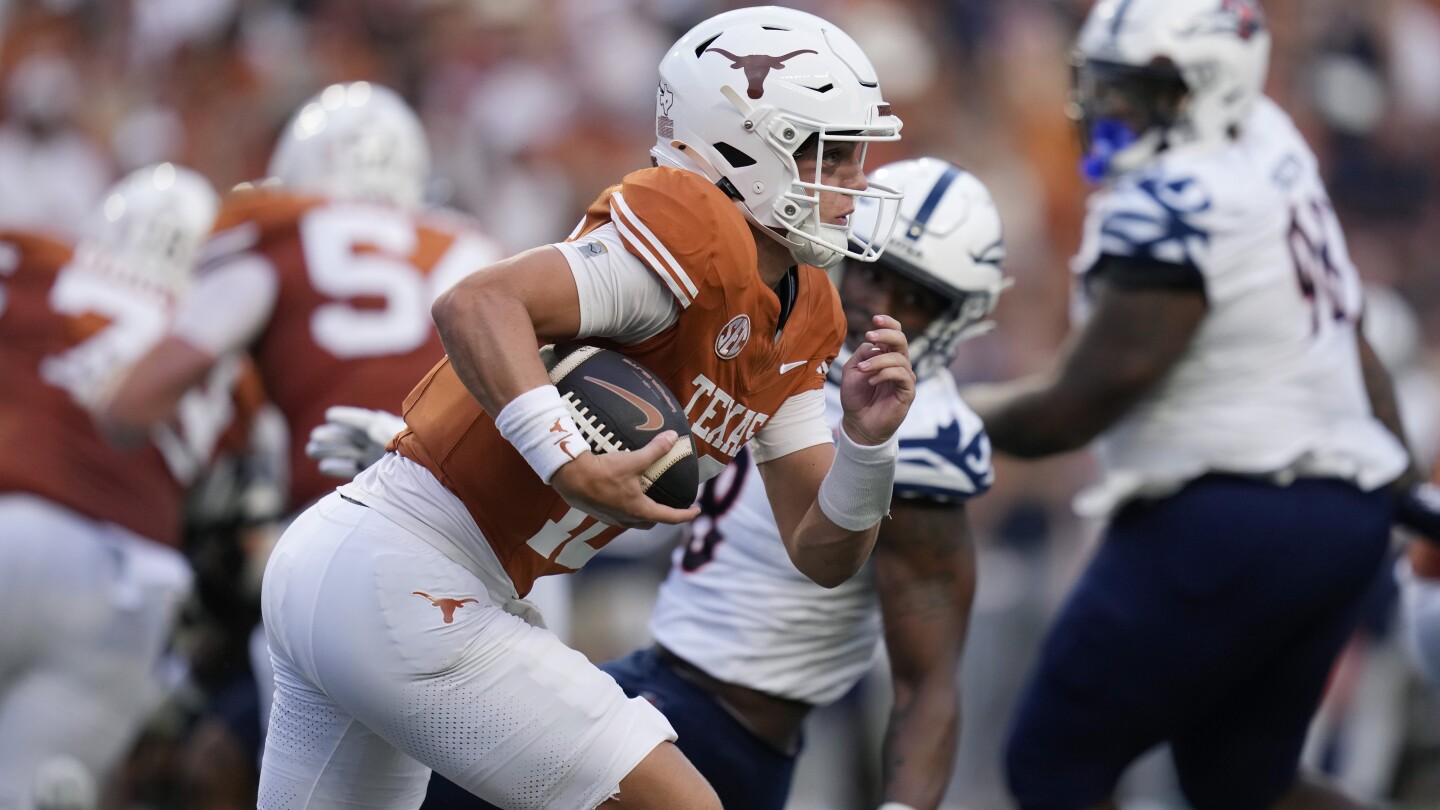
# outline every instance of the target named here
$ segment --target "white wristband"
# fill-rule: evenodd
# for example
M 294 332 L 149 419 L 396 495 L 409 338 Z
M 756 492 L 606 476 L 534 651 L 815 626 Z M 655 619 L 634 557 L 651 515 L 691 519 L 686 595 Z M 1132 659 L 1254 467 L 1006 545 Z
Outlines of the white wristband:
M 819 489 L 817 500 L 821 511 L 836 525 L 851 531 L 860 531 L 872 527 L 888 514 L 893 491 L 895 463 L 898 456 L 898 438 L 894 435 L 882 445 L 868 446 L 855 444 L 846 434 L 842 426 L 838 433 L 835 458 Z
M 590 449 L 571 416 L 571 411 L 554 385 L 543 385 L 520 395 L 507 404 L 495 418 L 495 424 L 501 435 L 517 449 L 545 484 L 549 484 L 556 471 L 562 466 Z

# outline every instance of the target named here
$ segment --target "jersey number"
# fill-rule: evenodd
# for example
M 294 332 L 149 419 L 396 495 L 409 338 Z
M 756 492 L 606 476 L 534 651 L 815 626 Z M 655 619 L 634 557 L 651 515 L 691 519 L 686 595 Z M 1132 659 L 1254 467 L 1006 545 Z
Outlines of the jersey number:
M 162 302 L 134 288 L 83 271 L 62 271 L 50 293 L 50 309 L 66 317 L 97 316 L 107 320 L 107 325 L 64 352 L 44 358 L 39 368 L 44 381 L 66 391 L 82 408 L 93 411 L 116 373 L 130 366 L 163 335 L 168 319 Z M 201 384 L 187 392 L 177 403 L 175 420 L 155 426 L 150 435 L 176 481 L 185 486 L 192 482 L 209 458 L 218 439 L 235 415 L 230 392 L 242 366 L 235 356 L 218 363 Z
M 704 484 L 699 497 L 701 513 L 692 524 L 683 548 L 680 565 L 685 573 L 694 573 L 713 560 L 717 548 L 724 538 L 719 525 L 720 518 L 731 510 L 738 501 L 751 468 L 748 457 L 748 447 L 742 446 L 727 469 Z
M 527 540 L 527 545 L 547 560 L 560 548 L 560 552 L 552 561 L 569 569 L 579 569 L 600 550 L 587 542 L 610 527 L 580 510 L 572 507 L 558 521 L 547 520 L 541 530 Z
M 459 236 L 427 275 L 409 261 L 420 239 L 412 220 L 401 212 L 358 206 L 325 206 L 311 211 L 302 218 L 301 233 L 309 279 L 317 292 L 336 300 L 318 307 L 311 316 L 311 332 L 317 345 L 339 359 L 406 354 L 424 345 L 434 332 L 429 308 L 434 299 L 465 275 L 498 259 L 494 246 L 478 236 L 467 234 Z M 382 306 L 358 308 L 352 301 L 357 298 L 381 299 Z
M 1338 267 L 1333 253 L 1343 242 L 1339 222 L 1329 202 L 1322 197 L 1292 209 L 1292 217 L 1287 239 L 1301 293 L 1312 309 L 1312 334 L 1318 335 L 1329 324 L 1337 322 L 1353 322 L 1359 315 L 1359 303 L 1354 291 L 1359 287 L 1355 269 L 1344 258 L 1343 251 L 1338 254 L 1341 262 Z

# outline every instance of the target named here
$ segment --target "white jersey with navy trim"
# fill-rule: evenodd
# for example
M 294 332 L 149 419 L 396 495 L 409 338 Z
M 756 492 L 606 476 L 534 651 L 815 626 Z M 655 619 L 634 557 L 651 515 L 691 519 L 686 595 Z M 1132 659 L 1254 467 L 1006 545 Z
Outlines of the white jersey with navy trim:
M 756 467 L 747 451 L 706 486 L 702 494 L 703 515 L 694 522 L 660 591 L 650 627 L 656 641 L 717 679 L 818 706 L 839 698 L 870 669 L 881 634 L 880 614 L 870 566 L 835 589 L 824 589 L 811 581 L 790 563 Z M 985 492 L 993 481 L 989 440 L 979 419 L 961 399 L 952 376 L 943 370 L 918 383 L 915 401 L 899 431 L 900 451 L 895 480 L 896 497 L 962 501 Z M 837 428 L 842 414 L 837 384 L 826 384 L 826 413 L 832 428 Z
M 1210 471 L 1277 476 L 1312 475 L 1349 479 L 1368 491 L 1395 478 L 1405 466 L 1404 450 L 1373 416 L 1361 374 L 1355 328 L 1363 305 L 1362 287 L 1312 153 L 1286 113 L 1263 97 L 1238 140 L 1225 149 L 1200 153 L 1181 151 L 1121 177 L 1091 197 L 1082 246 L 1072 268 L 1082 278 L 1098 265 L 1127 270 L 1133 279 L 1148 267 L 1201 280 L 1209 309 L 1189 348 L 1168 376 L 1097 443 L 1106 475 L 1105 483 L 1080 501 L 1082 511 L 1103 513 L 1129 497 L 1171 493 L 1186 481 Z

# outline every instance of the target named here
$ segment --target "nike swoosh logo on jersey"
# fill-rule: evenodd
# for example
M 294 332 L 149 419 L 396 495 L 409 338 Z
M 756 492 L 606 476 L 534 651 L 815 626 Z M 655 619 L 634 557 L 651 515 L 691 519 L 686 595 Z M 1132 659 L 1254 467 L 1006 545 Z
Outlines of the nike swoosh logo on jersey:
M 779 368 L 779 373 L 782 375 L 786 374 L 794 369 L 802 367 L 808 364 L 808 361 L 797 361 L 799 362 L 786 363 L 782 363 Z

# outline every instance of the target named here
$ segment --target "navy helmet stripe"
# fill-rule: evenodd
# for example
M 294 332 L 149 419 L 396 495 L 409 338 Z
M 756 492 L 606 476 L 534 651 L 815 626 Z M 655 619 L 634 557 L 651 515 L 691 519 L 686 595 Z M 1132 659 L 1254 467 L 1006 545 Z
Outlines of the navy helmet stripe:
M 950 185 L 960 176 L 961 170 L 953 165 L 946 167 L 945 171 L 937 181 L 920 207 L 906 234 L 909 239 L 916 240 L 922 234 L 929 219 L 933 214 Z
M 1133 0 L 1123 0 L 1112 19 L 1110 31 L 1112 38 L 1119 35 L 1123 19 L 1127 11 Z

